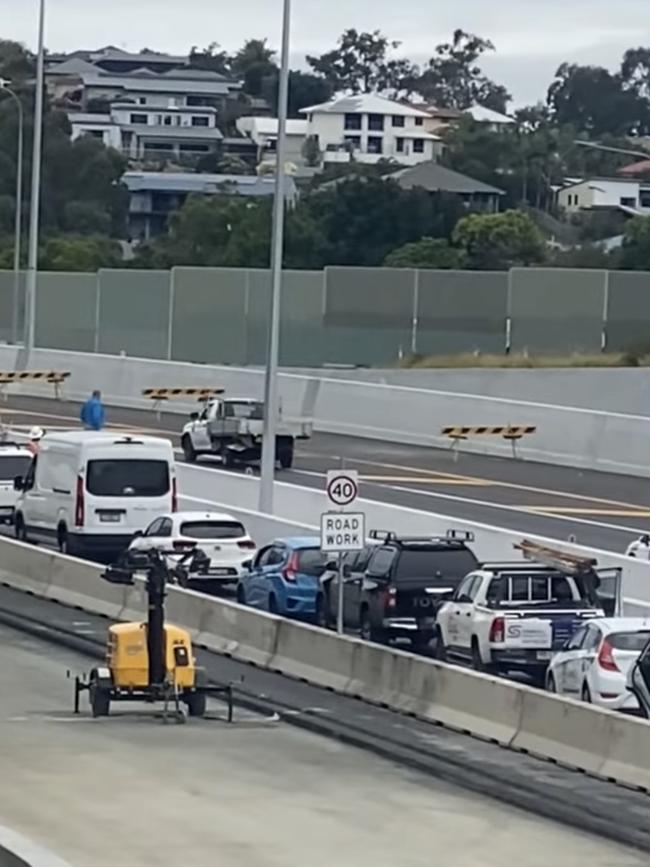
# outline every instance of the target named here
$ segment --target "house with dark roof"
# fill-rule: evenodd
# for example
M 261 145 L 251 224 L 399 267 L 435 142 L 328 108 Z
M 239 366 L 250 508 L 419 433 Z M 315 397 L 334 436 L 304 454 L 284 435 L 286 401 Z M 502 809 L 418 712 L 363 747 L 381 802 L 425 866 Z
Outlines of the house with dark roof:
M 473 210 L 488 212 L 498 212 L 501 198 L 506 194 L 503 190 L 452 170 L 435 161 L 427 161 L 414 166 L 400 169 L 395 172 L 385 176 L 396 182 L 404 190 L 423 189 L 433 193 L 448 193 L 458 195 L 468 207 Z

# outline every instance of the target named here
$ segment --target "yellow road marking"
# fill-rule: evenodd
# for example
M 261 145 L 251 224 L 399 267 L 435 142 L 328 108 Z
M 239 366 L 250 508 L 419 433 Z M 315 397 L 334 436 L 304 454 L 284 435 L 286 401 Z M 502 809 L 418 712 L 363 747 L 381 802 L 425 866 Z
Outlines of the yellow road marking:
M 542 513 L 576 515 L 594 515 L 614 517 L 631 517 L 650 518 L 650 509 L 637 509 L 633 507 L 629 509 L 601 509 L 553 506 L 525 506 L 518 508 L 523 508 L 529 512 Z
M 481 486 L 485 487 L 490 486 L 491 483 L 483 480 L 440 478 L 409 476 L 387 476 L 379 475 L 375 476 L 367 475 L 359 476 L 360 481 L 373 482 L 386 482 L 405 483 L 409 482 L 413 483 L 431 485 L 470 486 Z

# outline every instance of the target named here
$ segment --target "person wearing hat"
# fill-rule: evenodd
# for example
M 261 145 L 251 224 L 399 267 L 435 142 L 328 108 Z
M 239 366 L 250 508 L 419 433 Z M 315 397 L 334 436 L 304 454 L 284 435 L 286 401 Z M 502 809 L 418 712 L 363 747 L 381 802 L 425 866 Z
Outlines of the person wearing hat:
M 27 444 L 27 447 L 34 456 L 38 453 L 40 446 L 40 441 L 44 435 L 44 430 L 38 426 L 33 426 L 29 434 L 29 440 Z

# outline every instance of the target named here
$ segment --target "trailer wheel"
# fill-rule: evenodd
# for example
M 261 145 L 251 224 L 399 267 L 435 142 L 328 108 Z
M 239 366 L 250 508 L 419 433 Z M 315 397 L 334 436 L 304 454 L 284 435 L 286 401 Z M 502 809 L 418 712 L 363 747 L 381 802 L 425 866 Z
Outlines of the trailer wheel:
M 185 696 L 184 699 L 188 709 L 188 715 L 191 717 L 201 718 L 205 716 L 207 705 L 206 693 L 200 692 L 196 693 L 190 693 Z
M 110 689 L 102 680 L 96 670 L 93 670 L 90 676 L 89 697 L 93 719 L 103 716 L 108 716 L 110 711 Z

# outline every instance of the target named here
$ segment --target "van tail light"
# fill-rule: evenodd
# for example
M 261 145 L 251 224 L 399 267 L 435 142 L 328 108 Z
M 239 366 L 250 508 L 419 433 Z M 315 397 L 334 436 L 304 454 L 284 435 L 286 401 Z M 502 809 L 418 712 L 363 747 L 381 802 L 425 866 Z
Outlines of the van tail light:
M 238 547 L 241 549 L 250 550 L 255 550 L 256 546 L 255 542 L 251 540 L 242 540 L 237 542 Z
M 178 511 L 178 503 L 177 484 L 177 480 L 175 476 L 172 480 L 172 496 L 171 511 L 174 513 Z
M 78 476 L 77 480 L 76 489 L 75 512 L 75 523 L 76 527 L 83 527 L 84 525 L 85 512 L 84 493 L 84 481 L 82 476 Z
M 601 645 L 598 655 L 598 663 L 601 668 L 607 671 L 614 672 L 618 672 L 620 671 L 613 657 L 613 649 L 610 643 L 605 638 Z
M 396 608 L 397 602 L 397 591 L 395 587 L 388 587 L 384 594 L 384 606 L 386 610 L 392 610 Z
M 299 569 L 298 554 L 294 551 L 291 555 L 287 564 L 282 571 L 284 579 L 289 582 L 295 582 L 297 579 L 297 573 Z
M 505 639 L 505 619 L 502 617 L 496 617 L 492 622 L 489 634 L 489 641 L 493 643 L 503 643 Z

